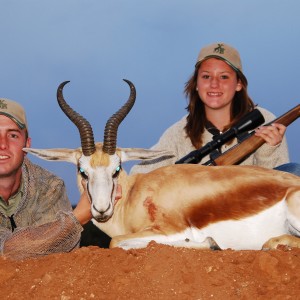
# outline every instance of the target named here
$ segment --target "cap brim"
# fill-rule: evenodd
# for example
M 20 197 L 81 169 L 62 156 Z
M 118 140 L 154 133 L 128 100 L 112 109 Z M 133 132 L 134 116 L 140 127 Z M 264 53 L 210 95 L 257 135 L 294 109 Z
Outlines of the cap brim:
M 243 78 L 247 84 L 247 80 L 245 76 L 241 70 L 236 67 L 229 61 L 223 57 L 222 56 L 214 55 L 210 55 L 208 56 L 207 56 L 196 63 L 195 68 L 197 69 L 202 62 L 210 58 L 216 58 L 222 60 L 228 64 L 231 68 L 239 74 L 239 76 L 243 77 Z
M 21 129 L 25 129 L 26 127 L 27 126 L 23 123 L 22 123 L 13 116 L 7 113 L 1 112 L 0 113 L 2 115 L 4 115 L 9 118 L 16 123 L 17 126 Z

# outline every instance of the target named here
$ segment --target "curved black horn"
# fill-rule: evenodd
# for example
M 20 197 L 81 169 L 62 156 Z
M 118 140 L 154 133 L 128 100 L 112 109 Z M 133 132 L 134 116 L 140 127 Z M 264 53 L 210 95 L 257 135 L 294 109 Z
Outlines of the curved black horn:
M 60 84 L 57 90 L 57 100 L 59 105 L 62 110 L 71 121 L 75 124 L 79 131 L 80 135 L 82 149 L 83 153 L 85 156 L 89 156 L 93 154 L 96 150 L 92 128 L 89 122 L 83 117 L 71 108 L 66 102 L 63 96 L 63 89 L 66 84 L 70 82 L 71 81 L 65 81 Z
M 129 98 L 125 104 L 113 115 L 110 118 L 107 122 L 105 127 L 104 136 L 103 148 L 103 152 L 113 155 L 114 154 L 116 150 L 117 134 L 118 127 L 123 120 L 125 118 L 132 108 L 135 102 L 136 95 L 136 91 L 134 85 L 129 80 L 123 79 L 129 85 L 130 89 L 130 94 Z

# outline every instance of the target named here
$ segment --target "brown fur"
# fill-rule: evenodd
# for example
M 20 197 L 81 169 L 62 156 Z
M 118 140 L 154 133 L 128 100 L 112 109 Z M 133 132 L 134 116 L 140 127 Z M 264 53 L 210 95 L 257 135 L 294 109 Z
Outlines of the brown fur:
M 155 220 L 157 209 L 156 205 L 154 204 L 151 197 L 147 197 L 143 204 L 147 209 L 149 217 L 150 217 L 150 221 L 152 222 L 156 221 Z
M 278 187 L 274 184 L 271 183 L 267 185 L 265 183 L 259 185 L 245 188 L 241 185 L 233 191 L 217 192 L 212 197 L 208 197 L 205 201 L 201 201 L 191 208 L 188 214 L 190 217 L 190 223 L 196 225 L 196 227 L 201 228 L 213 223 L 230 219 L 235 220 L 241 219 L 258 213 L 275 204 L 285 196 L 286 188 L 282 187 Z
M 94 168 L 98 166 L 103 166 L 107 167 L 108 166 L 110 162 L 110 158 L 108 154 L 101 151 L 97 151 L 93 154 L 92 154 L 90 162 L 91 166 L 92 167 Z M 97 148 L 101 148 L 102 150 L 102 144 L 97 144 Z

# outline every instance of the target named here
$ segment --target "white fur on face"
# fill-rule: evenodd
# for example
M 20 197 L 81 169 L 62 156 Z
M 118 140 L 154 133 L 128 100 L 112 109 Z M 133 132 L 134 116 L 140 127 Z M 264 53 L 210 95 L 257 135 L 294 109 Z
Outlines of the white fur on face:
M 114 177 L 116 170 L 118 170 L 120 166 L 120 158 L 115 154 L 109 157 L 110 161 L 108 166 L 99 165 L 91 168 L 91 157 L 82 156 L 79 160 L 79 166 L 82 172 L 88 177 L 88 191 L 91 199 L 92 205 L 92 211 L 93 217 L 97 220 L 102 221 L 106 220 L 111 217 L 113 213 L 117 182 L 117 177 Z

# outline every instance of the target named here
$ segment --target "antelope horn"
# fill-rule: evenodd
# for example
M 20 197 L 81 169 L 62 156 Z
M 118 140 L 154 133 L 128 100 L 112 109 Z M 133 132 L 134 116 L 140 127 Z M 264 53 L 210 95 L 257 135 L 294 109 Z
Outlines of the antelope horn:
M 92 128 L 89 122 L 83 117 L 71 108 L 66 102 L 63 96 L 63 89 L 66 84 L 70 82 L 71 81 L 65 81 L 60 84 L 57 90 L 57 100 L 60 107 L 67 117 L 75 124 L 79 131 L 80 135 L 82 149 L 83 153 L 85 156 L 89 156 L 93 154 L 96 150 Z
M 136 95 L 136 91 L 134 85 L 129 80 L 123 79 L 129 86 L 130 88 L 130 94 L 129 98 L 125 104 L 113 115 L 109 119 L 106 124 L 104 133 L 103 152 L 110 154 L 108 155 L 112 155 L 114 154 L 116 150 L 117 134 L 118 127 L 123 120 L 125 118 L 132 108 L 135 102 Z

